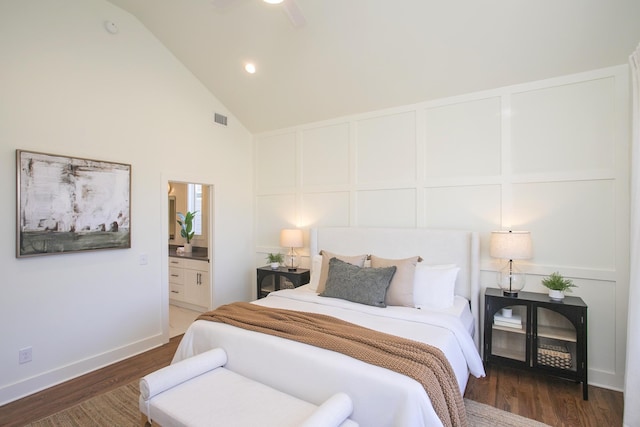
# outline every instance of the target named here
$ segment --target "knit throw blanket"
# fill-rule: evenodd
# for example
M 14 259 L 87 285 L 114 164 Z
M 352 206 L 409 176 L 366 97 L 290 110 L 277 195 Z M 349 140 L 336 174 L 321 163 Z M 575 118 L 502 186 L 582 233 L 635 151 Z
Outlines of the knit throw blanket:
M 389 369 L 413 378 L 423 386 L 431 401 L 434 409 L 444 426 L 467 426 L 466 411 L 453 370 L 441 350 L 430 345 L 365 328 L 327 315 L 264 307 L 249 303 L 239 302 L 222 306 L 215 310 L 203 314 L 197 319 L 213 321 L 297 341 L 344 354 L 370 364 Z

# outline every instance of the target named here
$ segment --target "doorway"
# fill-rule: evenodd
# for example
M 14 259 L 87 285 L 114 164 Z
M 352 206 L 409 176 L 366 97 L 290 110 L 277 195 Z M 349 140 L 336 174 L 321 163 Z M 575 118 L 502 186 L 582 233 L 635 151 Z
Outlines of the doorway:
M 212 261 L 213 223 L 213 186 L 209 184 L 169 180 L 167 205 L 168 217 L 167 238 L 168 260 L 166 269 L 168 288 L 167 308 L 169 338 L 182 334 L 198 315 L 211 309 L 213 298 L 213 265 Z M 186 212 L 195 212 L 192 229 L 193 235 L 190 241 L 192 248 L 191 252 L 183 251 L 188 240 L 183 236 L 182 228 L 178 223 L 180 213 L 186 216 Z

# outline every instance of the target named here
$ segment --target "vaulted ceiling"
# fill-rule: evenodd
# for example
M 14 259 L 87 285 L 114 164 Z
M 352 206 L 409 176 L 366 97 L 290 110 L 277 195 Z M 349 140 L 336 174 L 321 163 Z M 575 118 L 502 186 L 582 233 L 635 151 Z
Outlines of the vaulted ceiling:
M 255 133 L 352 114 L 424 101 L 627 63 L 629 55 L 640 41 L 640 0 L 295 0 L 307 23 L 297 28 L 292 24 L 282 5 L 269 5 L 260 0 L 109 0 L 134 15 L 251 131 Z M 257 72 L 249 75 L 243 67 L 249 60 L 256 64 Z

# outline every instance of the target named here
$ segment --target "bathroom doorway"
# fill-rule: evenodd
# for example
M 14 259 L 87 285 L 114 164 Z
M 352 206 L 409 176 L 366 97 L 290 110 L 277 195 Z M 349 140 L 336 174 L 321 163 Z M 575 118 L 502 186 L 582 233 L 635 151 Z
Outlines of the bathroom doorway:
M 213 300 L 213 252 L 212 248 L 213 236 L 213 185 L 207 184 L 169 180 L 168 185 L 168 230 L 168 269 L 168 319 L 170 337 L 181 335 L 199 314 L 211 309 Z M 181 233 L 182 229 L 178 222 L 179 214 L 186 215 L 187 212 L 196 212 L 193 222 L 193 236 L 190 241 L 192 247 L 190 252 L 184 250 L 187 241 Z

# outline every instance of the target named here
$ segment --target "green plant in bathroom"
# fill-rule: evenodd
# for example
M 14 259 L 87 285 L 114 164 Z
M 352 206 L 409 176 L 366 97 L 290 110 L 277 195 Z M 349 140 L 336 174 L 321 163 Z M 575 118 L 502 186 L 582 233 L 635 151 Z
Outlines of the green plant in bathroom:
M 191 243 L 191 239 L 193 239 L 195 233 L 193 230 L 193 221 L 195 216 L 198 211 L 191 212 L 187 211 L 186 214 L 180 212 L 176 213 L 179 219 L 177 221 L 181 228 L 181 236 L 186 239 L 188 245 Z

